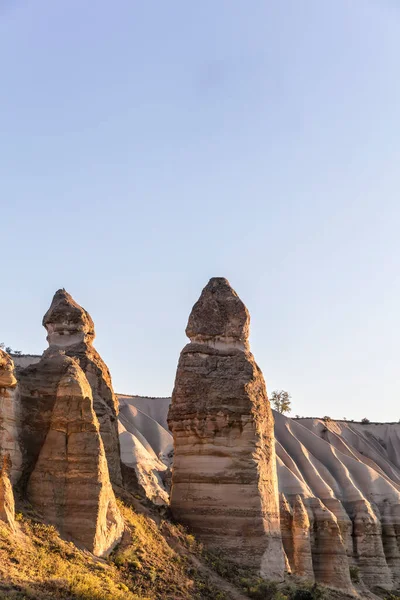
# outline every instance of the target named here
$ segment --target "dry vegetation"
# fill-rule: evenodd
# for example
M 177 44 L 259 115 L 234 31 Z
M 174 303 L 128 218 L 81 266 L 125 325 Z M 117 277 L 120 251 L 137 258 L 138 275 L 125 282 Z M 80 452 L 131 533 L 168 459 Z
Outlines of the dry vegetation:
M 89 553 L 78 549 L 73 543 L 61 539 L 56 529 L 52 526 L 44 524 L 28 504 L 24 504 L 17 515 L 17 534 L 0 522 L 0 599 L 29 600 L 233 600 L 315 600 L 347 597 L 332 595 L 318 586 L 306 585 L 294 581 L 279 585 L 264 581 L 217 556 L 204 553 L 201 545 L 181 527 L 161 518 L 156 514 L 152 516 L 141 514 L 119 501 L 119 506 L 126 524 L 126 530 L 122 542 L 107 560 L 96 559 Z M 400 597 L 395 594 L 385 597 L 396 600 Z
M 31 600 L 163 600 L 169 598 L 173 600 L 205 599 L 226 600 L 229 596 L 217 589 L 204 573 L 193 565 L 191 558 L 194 547 L 193 538 L 185 534 L 183 529 L 165 521 L 160 521 L 158 525 L 151 517 L 135 513 L 131 508 L 119 502 L 127 527 L 121 544 L 107 560 L 96 559 L 90 553 L 79 550 L 73 543 L 63 540 L 53 526 L 43 524 L 39 516 L 27 505 L 20 507 L 21 512 L 17 514 L 17 535 L 0 522 L 0 599 Z

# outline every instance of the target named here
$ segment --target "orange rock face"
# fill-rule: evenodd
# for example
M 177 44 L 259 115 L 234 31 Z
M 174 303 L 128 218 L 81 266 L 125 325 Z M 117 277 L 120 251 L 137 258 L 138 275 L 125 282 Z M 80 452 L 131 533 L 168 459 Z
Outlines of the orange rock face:
M 279 522 L 279 511 L 272 415 L 262 374 L 249 350 L 248 338 L 249 326 L 249 314 L 243 303 L 225 279 L 215 278 L 205 287 L 199 300 L 193 308 L 186 331 L 191 341 L 182 351 L 178 366 L 168 421 L 174 440 L 175 451 L 172 475 L 171 508 L 175 517 L 188 526 L 211 548 L 221 550 L 233 560 L 257 570 L 264 576 L 278 579 L 282 578 L 285 566 Z

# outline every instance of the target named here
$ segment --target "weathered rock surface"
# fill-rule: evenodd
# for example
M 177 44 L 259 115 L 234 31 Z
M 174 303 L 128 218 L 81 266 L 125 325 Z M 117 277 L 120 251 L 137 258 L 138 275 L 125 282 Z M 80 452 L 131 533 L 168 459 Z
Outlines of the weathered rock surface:
M 311 536 L 310 519 L 300 496 L 295 497 L 293 509 L 293 529 L 292 533 L 293 537 L 293 563 L 292 570 L 293 572 L 309 581 L 314 581 L 314 573 L 312 557 L 311 542 Z
M 103 556 L 109 553 L 121 537 L 123 530 L 123 520 L 119 513 L 111 486 L 103 444 L 99 431 L 99 424 L 93 408 L 92 391 L 85 375 L 77 362 L 68 357 L 55 353 L 43 360 L 49 372 L 49 363 L 54 363 L 54 370 L 61 374 L 56 387 L 55 400 L 52 409 L 47 432 L 29 480 L 27 490 L 28 496 L 34 506 L 40 509 L 45 519 L 54 524 L 63 534 L 71 537 L 98 556 Z
M 233 560 L 244 566 L 258 569 L 263 576 L 277 579 L 282 578 L 285 566 L 279 522 L 279 510 L 273 432 L 273 419 L 262 374 L 249 350 L 249 313 L 226 279 L 214 277 L 205 287 L 189 318 L 186 332 L 191 341 L 182 351 L 179 361 L 168 420 L 174 439 L 175 451 L 172 477 L 171 508 L 175 517 L 188 526 L 211 548 L 222 550 Z
M 281 494 L 281 518 L 282 538 L 291 572 L 301 576 L 310 581 L 316 578 L 313 561 L 318 563 L 318 557 L 315 549 L 317 528 L 311 504 L 318 497 L 336 520 L 347 557 L 347 570 L 351 567 L 358 569 L 361 584 L 373 588 L 378 585 L 387 589 L 398 588 L 400 581 L 400 451 L 400 424 L 366 424 L 347 422 L 324 421 L 319 419 L 292 419 L 274 412 L 279 487 Z M 130 402 L 161 424 L 165 422 L 168 409 L 168 399 L 146 398 L 123 396 L 124 403 L 128 397 Z M 324 577 L 332 578 L 329 585 L 336 587 L 343 584 L 333 570 L 322 573 Z M 330 545 L 325 543 L 328 554 L 323 560 L 329 562 Z M 321 581 L 321 566 L 316 565 L 317 576 Z M 142 423 L 133 416 L 131 425 Z M 146 444 L 146 432 L 143 428 L 143 434 Z M 345 587 L 349 584 L 346 577 Z
M 9 477 L 9 473 L 11 466 L 11 461 L 8 454 L 2 456 L 2 461 L 0 467 L 0 520 L 6 523 L 11 529 L 15 530 L 15 507 L 13 491 Z
M 312 498 L 307 500 L 307 506 L 311 508 L 313 513 L 313 525 L 311 543 L 313 569 L 316 581 L 325 585 L 336 588 L 340 590 L 351 592 L 352 588 L 345 544 L 344 544 L 336 518 L 331 511 L 326 508 L 319 498 Z
M 322 528 L 317 526 L 315 510 L 317 498 L 336 521 L 346 553 L 348 570 L 351 566 L 358 568 L 361 582 L 371 589 L 377 586 L 391 590 L 400 579 L 400 456 L 397 449 L 400 441 L 400 426 L 396 424 L 364 424 L 314 419 L 291 419 L 275 413 L 275 430 L 279 486 L 291 505 L 299 494 L 315 523 L 310 523 L 313 557 L 313 570 L 316 580 L 344 589 L 348 582 L 344 581 L 338 582 L 337 574 L 344 569 L 343 553 L 335 525 L 329 516 Z M 316 550 L 319 537 L 321 539 L 318 552 L 323 551 L 325 531 L 330 529 L 337 542 L 326 544 L 326 556 L 319 560 Z M 336 560 L 338 567 L 326 570 L 324 563 L 333 565 Z M 318 518 L 322 518 L 320 507 L 317 511 Z
M 110 373 L 105 363 L 93 346 L 95 335 L 94 324 L 88 312 L 79 305 L 65 290 L 61 289 L 56 292 L 50 307 L 43 319 L 43 324 L 48 333 L 47 337 L 50 353 L 57 349 L 62 350 L 66 355 L 77 359 L 88 380 L 92 390 L 94 409 L 98 419 L 102 438 L 106 454 L 111 481 L 119 485 L 122 483 L 117 417 L 118 413 L 118 402 L 113 389 Z
M 0 349 L 0 456 L 8 456 L 9 466 L 8 474 L 13 484 L 17 481 L 21 474 L 22 455 L 19 442 L 20 429 L 21 425 L 20 420 L 20 397 L 12 359 L 7 353 Z

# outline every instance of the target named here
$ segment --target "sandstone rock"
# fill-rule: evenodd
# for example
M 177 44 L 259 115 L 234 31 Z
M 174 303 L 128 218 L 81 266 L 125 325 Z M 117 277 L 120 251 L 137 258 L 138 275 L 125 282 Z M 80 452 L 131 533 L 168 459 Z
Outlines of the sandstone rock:
M 228 557 L 244 566 L 258 569 L 262 576 L 281 580 L 284 570 L 284 557 L 280 532 L 278 495 L 272 415 L 262 374 L 248 348 L 249 313 L 226 279 L 213 277 L 204 289 L 190 316 L 186 332 L 191 341 L 183 350 L 179 361 L 168 421 L 174 439 L 175 451 L 172 477 L 171 508 L 175 517 L 188 526 L 212 549 L 222 550 Z
M 119 485 L 122 483 L 117 417 L 118 413 L 118 402 L 113 390 L 110 373 L 105 363 L 93 346 L 95 335 L 94 325 L 90 315 L 62 288 L 56 292 L 51 305 L 43 319 L 43 324 L 48 333 L 49 351 L 62 350 L 66 355 L 77 359 L 87 378 L 92 389 L 94 407 L 100 426 L 100 430 L 106 454 L 111 481 Z
M 123 530 L 123 520 L 119 513 L 111 486 L 103 444 L 99 431 L 99 424 L 93 409 L 92 392 L 86 377 L 76 361 L 65 356 L 54 356 L 49 361 L 54 361 L 59 372 L 62 366 L 63 373 L 57 386 L 56 397 L 52 412 L 48 431 L 28 484 L 28 496 L 34 506 L 40 509 L 45 519 L 52 523 L 65 535 L 70 536 L 96 555 L 103 556 L 109 553 L 121 537 Z
M 237 348 L 243 350 L 249 350 L 249 333 L 250 317 L 247 309 L 227 280 L 223 278 L 212 278 L 193 307 L 187 324 L 186 333 L 192 343 L 205 344 L 211 347 L 224 349 L 231 348 Z
M 57 395 L 58 386 L 68 367 L 70 359 L 66 359 L 61 353 L 55 352 L 52 356 L 46 355 L 38 362 L 18 371 L 18 377 L 20 393 L 21 413 L 21 432 L 20 439 L 23 457 L 22 462 L 22 476 L 17 484 L 23 496 L 26 491 L 26 485 L 38 459 L 40 451 L 45 441 L 50 425 L 53 410 Z
M 0 469 L 0 520 L 6 523 L 11 529 L 15 530 L 15 508 L 13 491 L 9 476 L 9 472 L 11 468 L 11 461 L 9 455 L 7 454 L 2 456 L 2 463 Z
M 395 586 L 398 588 L 400 584 L 400 535 L 400 505 L 398 504 L 393 506 L 389 501 L 383 503 L 381 514 L 382 514 L 382 518 L 381 522 L 382 528 L 382 541 L 387 564 L 391 572 Z
M 285 553 L 289 566 L 290 567 L 285 569 L 292 572 L 294 568 L 294 559 L 293 536 L 293 517 L 291 508 L 284 494 L 280 494 L 280 522 L 282 542 Z
M 3 456 L 8 455 L 10 464 L 8 475 L 14 484 L 20 476 L 21 472 L 22 455 L 19 442 L 20 428 L 20 399 L 18 386 L 14 371 L 14 365 L 12 359 L 7 353 L 0 349 L 0 452 Z
M 292 569 L 294 573 L 310 581 L 314 581 L 314 574 L 312 558 L 311 541 L 310 520 L 306 509 L 303 503 L 301 496 L 297 495 L 294 502 L 292 523 L 293 531 L 293 564 Z
M 379 518 L 370 503 L 364 499 L 354 503 L 351 510 L 353 514 L 353 530 L 355 555 L 363 582 L 370 588 L 378 586 L 388 589 L 392 589 L 393 585 L 392 577 L 386 561 L 382 539 L 382 530 Z
M 348 562 L 345 545 L 343 541 L 337 521 L 334 515 L 324 506 L 319 498 L 311 498 L 306 500 L 308 505 L 312 510 L 314 521 L 312 551 L 314 576 L 317 582 L 333 588 L 348 592 L 353 590 L 350 575 Z

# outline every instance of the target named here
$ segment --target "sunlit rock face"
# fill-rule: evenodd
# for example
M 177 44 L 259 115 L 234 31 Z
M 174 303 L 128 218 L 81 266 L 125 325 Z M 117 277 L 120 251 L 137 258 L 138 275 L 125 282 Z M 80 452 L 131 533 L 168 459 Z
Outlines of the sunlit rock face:
M 213 278 L 204 289 L 190 316 L 186 331 L 191 341 L 182 351 L 179 361 L 168 421 L 174 440 L 175 451 L 172 476 L 171 507 L 174 517 L 190 527 L 209 548 L 221 550 L 233 560 L 244 566 L 255 568 L 264 576 L 276 579 L 282 578 L 285 566 L 279 522 L 278 488 L 276 473 L 272 415 L 262 374 L 249 350 L 249 314 L 245 306 L 225 278 Z
M 70 537 L 98 556 L 107 555 L 121 538 L 124 526 L 122 518 L 118 510 L 110 481 L 104 449 L 100 434 L 98 421 L 93 408 L 92 391 L 85 375 L 77 362 L 68 357 L 55 354 L 47 362 L 54 362 L 60 374 L 50 418 L 49 426 L 28 483 L 27 494 L 30 501 L 43 515 L 46 520 L 54 524 L 65 535 Z
M 113 389 L 110 373 L 105 363 L 93 346 L 93 341 L 95 337 L 94 323 L 88 312 L 79 305 L 65 290 L 61 289 L 56 292 L 50 307 L 43 319 L 43 324 L 47 331 L 47 339 L 49 343 L 49 348 L 45 355 L 61 349 L 66 355 L 77 359 L 87 378 L 92 390 L 94 408 L 100 425 L 100 429 L 112 482 L 120 485 L 122 482 L 117 418 L 118 412 L 118 402 Z
M 13 490 L 9 476 L 11 465 L 11 461 L 8 454 L 2 456 L 0 467 L 0 520 L 8 525 L 12 531 L 15 531 L 15 506 Z
M 8 476 L 13 484 L 19 479 L 21 472 L 22 457 L 19 440 L 20 430 L 20 396 L 14 369 L 12 358 L 0 348 L 0 456 L 8 456 L 8 461 L 7 478 Z

